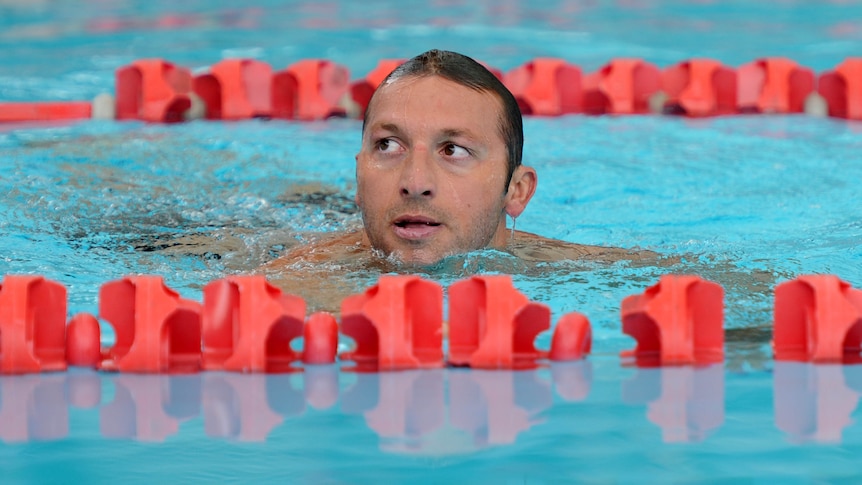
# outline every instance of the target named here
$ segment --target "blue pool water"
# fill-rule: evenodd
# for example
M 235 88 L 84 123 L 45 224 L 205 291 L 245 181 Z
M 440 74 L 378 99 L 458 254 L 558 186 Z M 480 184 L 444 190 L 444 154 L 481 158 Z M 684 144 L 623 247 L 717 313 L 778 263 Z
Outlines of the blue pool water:
M 594 353 L 587 361 L 524 372 L 433 371 L 358 376 L 328 367 L 291 375 L 254 376 L 219 373 L 179 376 L 97 374 L 80 370 L 60 374 L 0 377 L 0 466 L 3 482 L 285 481 L 302 483 L 453 482 L 509 483 L 584 482 L 699 482 L 808 483 L 858 480 L 860 367 L 773 363 L 768 345 L 774 284 L 806 273 L 830 273 L 862 288 L 862 225 L 859 221 L 862 135 L 861 123 L 802 116 L 735 116 L 698 120 L 669 117 L 567 117 L 526 119 L 525 163 L 538 169 L 540 186 L 517 228 L 573 242 L 648 249 L 669 257 L 662 267 L 574 262 L 525 267 L 499 254 L 477 252 L 430 276 L 445 285 L 476 272 L 512 271 L 517 289 L 551 307 L 554 320 L 575 309 L 588 315 L 594 327 Z M 761 56 L 784 55 L 821 72 L 862 51 L 862 5 L 858 2 L 698 2 L 646 1 L 612 2 L 374 2 L 373 9 L 346 2 L 248 2 L 240 9 L 223 2 L 0 2 L 0 100 L 88 99 L 113 89 L 113 70 L 140 57 L 159 56 L 198 70 L 233 55 L 257 58 L 279 68 L 302 58 L 322 57 L 343 64 L 358 78 L 383 58 L 406 57 L 432 47 L 459 50 L 506 71 L 537 56 L 560 56 L 590 71 L 616 56 L 640 56 L 663 67 L 694 56 L 710 56 L 734 66 Z M 160 274 L 185 297 L 200 299 L 202 285 L 223 275 L 253 270 L 311 232 L 338 230 L 359 223 L 353 202 L 353 156 L 358 147 L 360 122 L 353 120 L 301 123 L 259 120 L 233 123 L 195 122 L 172 126 L 106 122 L 0 126 L 0 274 L 42 274 L 68 286 L 70 313 L 95 312 L 99 285 L 131 273 Z M 697 273 L 726 287 L 726 364 L 704 368 L 635 369 L 620 367 L 618 352 L 635 344 L 619 330 L 619 304 L 667 273 Z M 348 274 L 371 285 L 378 274 Z M 542 334 L 537 346 L 547 348 L 550 334 Z

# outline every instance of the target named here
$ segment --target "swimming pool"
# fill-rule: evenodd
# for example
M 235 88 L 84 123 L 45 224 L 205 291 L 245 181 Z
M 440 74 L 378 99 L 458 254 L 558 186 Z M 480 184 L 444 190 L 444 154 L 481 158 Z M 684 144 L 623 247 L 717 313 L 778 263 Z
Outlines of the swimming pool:
M 589 315 L 594 329 L 594 353 L 588 360 L 525 372 L 445 370 L 357 375 L 326 367 L 300 374 L 256 376 L 216 373 L 176 376 L 98 374 L 76 369 L 62 374 L 0 377 L 0 452 L 5 481 L 250 481 L 331 482 L 426 481 L 430 482 L 709 481 L 797 482 L 851 480 L 859 475 L 854 454 L 860 450 L 857 404 L 861 389 L 857 366 L 820 366 L 772 362 L 767 344 L 774 284 L 805 273 L 832 273 L 862 288 L 862 226 L 858 220 L 861 124 L 837 119 L 760 115 L 698 119 L 656 116 L 528 118 L 524 161 L 539 170 L 540 188 L 517 228 L 575 242 L 647 249 L 683 259 L 663 267 L 566 263 L 526 267 L 498 253 L 474 253 L 429 276 L 445 285 L 478 271 L 513 272 L 516 286 L 531 298 L 551 305 L 554 320 L 573 309 Z M 198 70 L 228 56 L 250 56 L 280 67 L 302 58 L 326 58 L 345 65 L 356 75 L 369 71 L 379 59 L 411 55 L 431 47 L 457 49 L 505 70 L 538 56 L 560 56 L 591 71 L 615 56 L 640 56 L 662 66 L 706 54 L 733 66 L 766 55 L 786 55 L 819 72 L 860 51 L 862 6 L 852 3 L 787 2 L 767 8 L 743 3 L 656 2 L 562 3 L 440 2 L 421 8 L 380 1 L 373 10 L 338 2 L 315 4 L 260 2 L 242 10 L 211 2 L 88 3 L 86 9 L 48 3 L 2 4 L 0 100 L 87 99 L 112 89 L 113 69 L 139 58 L 157 55 Z M 99 284 L 133 273 L 159 274 L 186 297 L 200 299 L 202 285 L 223 275 L 254 269 L 312 231 L 339 229 L 359 222 L 351 197 L 359 123 L 351 119 L 309 123 L 254 120 L 234 123 L 197 122 L 175 125 L 106 122 L 0 127 L 0 274 L 40 273 L 69 287 L 69 313 L 94 312 Z M 727 356 L 724 367 L 635 369 L 620 367 L 618 352 L 634 345 L 619 329 L 619 302 L 669 273 L 692 272 L 721 283 L 726 289 Z M 348 277 L 371 284 L 378 275 L 355 272 Z M 543 334 L 537 345 L 547 348 L 550 335 Z

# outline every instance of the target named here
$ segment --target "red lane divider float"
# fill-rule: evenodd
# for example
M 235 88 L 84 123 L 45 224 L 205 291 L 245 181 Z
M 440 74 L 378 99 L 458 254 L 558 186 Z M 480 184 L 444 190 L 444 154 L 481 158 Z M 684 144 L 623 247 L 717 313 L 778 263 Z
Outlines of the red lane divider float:
M 570 361 L 583 359 L 591 351 L 592 341 L 592 333 L 589 321 L 585 315 L 576 312 L 572 312 L 562 316 L 558 322 L 553 332 L 549 357 L 550 361 Z
M 522 112 L 527 115 L 548 116 L 556 116 L 582 112 L 581 97 L 581 69 L 561 59 L 545 58 L 537 58 L 505 74 L 502 81 L 510 90 L 517 100 Z
M 831 116 L 856 120 L 862 120 L 862 58 L 848 58 L 833 70 L 825 72 L 819 77 L 818 92 L 826 100 L 828 107 L 828 114 Z
M 203 355 L 204 369 L 245 372 L 288 371 L 291 363 L 300 359 L 300 354 L 292 350 L 290 344 L 292 340 L 303 335 L 306 306 L 302 298 L 292 295 L 282 294 L 281 290 L 271 285 L 261 276 L 230 277 L 209 283 L 204 289 L 203 322 Z
M 103 356 L 100 368 L 106 370 L 117 370 L 127 372 L 192 372 L 200 369 L 201 339 L 201 305 L 191 300 L 181 298 L 179 294 L 167 287 L 160 276 L 134 276 L 107 283 L 99 291 L 99 316 L 114 327 L 116 342 Z
M 862 120 L 862 58 L 850 58 L 820 75 L 788 58 L 761 58 L 734 68 L 709 59 L 688 59 L 663 69 L 641 59 L 614 58 L 595 72 L 583 73 L 580 67 L 560 58 L 535 58 L 505 73 L 491 66 L 485 66 L 511 90 L 525 115 L 552 116 L 580 113 L 595 115 L 661 113 L 700 117 L 745 113 L 804 113 Z M 337 117 L 362 118 L 375 88 L 402 60 L 384 59 L 364 77 L 352 82 L 348 68 L 324 59 L 303 59 L 277 72 L 261 60 L 231 59 L 218 62 L 206 72 L 193 77 L 188 69 L 161 59 L 142 59 L 116 70 L 115 100 L 106 94 L 92 101 L 22 102 L 0 102 L 0 122 L 38 121 L 97 118 L 135 119 L 151 122 L 173 122 L 196 118 L 235 120 L 259 117 L 309 121 Z M 113 101 L 106 104 L 105 95 Z
M 443 363 L 443 318 L 442 314 L 443 290 L 439 284 L 414 276 L 403 276 L 385 275 L 380 278 L 377 284 L 361 294 L 346 298 L 342 303 L 342 332 L 356 341 L 356 350 L 341 356 L 357 363 L 357 370 L 386 370 L 442 367 Z
M 39 276 L 18 276 L 8 275 L 4 279 L 0 288 L 0 374 L 9 373 L 25 373 L 62 370 L 66 370 L 65 347 L 66 289 L 62 285 Z
M 205 103 L 205 118 L 210 119 L 237 120 L 261 117 L 268 117 L 272 115 L 272 68 L 264 62 L 247 59 L 228 59 L 211 66 L 210 72 L 194 77 L 193 90 Z
M 326 60 L 303 60 L 291 65 L 286 70 L 275 73 L 273 80 L 273 116 L 280 118 L 308 121 L 317 120 L 333 117 L 346 117 L 346 109 L 342 104 L 342 98 L 348 93 L 350 80 L 347 68 Z
M 734 70 L 714 60 L 708 59 L 694 59 L 682 62 L 667 69 L 662 74 L 662 87 L 668 97 L 664 105 L 665 112 L 682 114 L 692 117 L 700 117 L 732 114 L 736 112 L 737 82 Z
M 148 373 L 179 373 L 215 370 L 242 372 L 288 372 L 302 369 L 293 365 L 301 360 L 305 365 L 330 364 L 336 361 L 339 331 L 357 342 L 355 350 L 341 354 L 341 360 L 354 360 L 359 371 L 444 367 L 443 290 L 437 283 L 414 276 L 385 276 L 363 293 L 344 299 L 340 326 L 333 315 L 320 311 L 305 319 L 306 306 L 303 298 L 283 293 L 260 276 L 230 276 L 204 286 L 203 304 L 182 298 L 157 276 L 132 276 L 104 284 L 99 293 L 99 317 L 115 328 L 116 341 L 111 348 L 101 349 L 99 319 L 87 313 L 77 314 L 65 326 L 66 290 L 62 285 L 37 276 L 7 276 L 0 290 L 0 373 L 26 373 L 65 369 L 67 364 L 109 371 Z M 549 327 L 550 309 L 531 302 L 512 287 L 510 276 L 476 277 L 451 287 L 454 301 L 450 311 L 461 316 L 450 321 L 450 339 L 454 344 L 448 363 L 483 368 L 531 368 L 548 353 L 536 350 L 533 343 L 538 333 Z M 553 360 L 578 360 L 588 353 L 591 345 L 589 323 L 584 317 L 574 326 L 562 323 L 555 331 Z M 290 342 L 303 336 L 303 351 L 293 350 Z
M 185 112 L 191 108 L 191 100 L 189 96 L 192 86 L 192 77 L 189 69 L 177 66 L 161 59 L 143 59 L 116 70 L 116 120 L 135 119 L 153 122 L 178 122 L 183 120 Z
M 466 366 L 484 369 L 534 369 L 542 359 L 562 361 L 583 359 L 592 349 L 591 323 L 576 311 L 562 316 L 553 329 L 550 352 L 534 348 L 536 336 L 551 326 L 548 306 L 531 301 L 513 287 L 510 275 L 475 276 L 450 285 L 448 335 L 443 320 L 443 287 L 418 276 L 383 275 L 375 286 L 343 300 L 341 323 L 332 315 L 321 311 L 306 318 L 303 298 L 283 293 L 260 276 L 232 276 L 209 283 L 204 289 L 203 304 L 180 297 L 157 276 L 132 276 L 104 284 L 99 293 L 99 317 L 115 328 L 116 342 L 111 348 L 101 350 L 99 321 L 91 314 L 77 314 L 65 326 L 66 288 L 40 276 L 7 275 L 0 286 L 0 374 L 28 373 L 62 370 L 71 365 L 126 372 L 153 373 L 221 370 L 240 372 L 287 372 L 302 369 L 294 364 L 332 364 L 336 359 L 339 332 L 355 340 L 356 347 L 339 358 L 356 362 L 355 371 L 372 371 Z M 622 353 L 623 363 L 646 367 L 684 365 L 702 366 L 724 360 L 723 287 L 696 276 L 667 275 L 641 294 L 626 297 L 621 304 L 622 331 L 637 340 L 636 348 Z M 775 360 L 852 363 L 862 362 L 862 292 L 833 275 L 808 275 L 777 285 L 775 293 L 774 346 Z M 293 350 L 291 342 L 302 336 L 303 351 Z M 449 355 L 444 355 L 443 338 L 449 338 Z
M 814 92 L 815 78 L 813 70 L 801 66 L 794 61 L 784 58 L 764 58 L 742 65 L 737 69 L 738 89 L 738 96 L 737 105 L 740 111 L 756 113 L 804 113 L 806 100 Z
M 637 345 L 635 349 L 624 352 L 622 357 L 639 366 L 706 364 L 721 362 L 723 358 L 724 335 L 723 322 L 723 290 L 721 286 L 694 276 L 677 276 L 670 275 L 661 277 L 659 283 L 647 289 L 643 294 L 629 296 L 622 301 L 622 331 L 636 339 Z
M 862 362 L 860 347 L 862 340 L 862 290 L 854 289 L 847 283 L 832 275 L 807 275 L 778 285 L 775 290 L 775 316 L 773 341 L 774 359 L 782 361 L 804 361 L 808 362 L 855 363 Z
M 87 101 L 57 101 L 55 102 L 14 102 L 6 103 L 0 102 L 0 122 L 11 122 L 34 121 L 89 119 L 92 115 L 92 103 Z
M 616 59 L 607 64 L 596 72 L 588 75 L 584 79 L 583 105 L 585 114 L 613 114 L 617 115 L 632 114 L 646 114 L 655 110 L 650 104 L 653 97 L 661 91 L 661 71 L 654 65 L 639 59 Z
M 534 368 L 536 360 L 542 356 L 534 346 L 536 335 L 550 327 L 551 311 L 547 305 L 531 302 L 513 286 L 511 277 L 506 275 L 476 276 L 450 285 L 450 296 L 449 363 L 477 368 L 495 369 L 500 368 Z

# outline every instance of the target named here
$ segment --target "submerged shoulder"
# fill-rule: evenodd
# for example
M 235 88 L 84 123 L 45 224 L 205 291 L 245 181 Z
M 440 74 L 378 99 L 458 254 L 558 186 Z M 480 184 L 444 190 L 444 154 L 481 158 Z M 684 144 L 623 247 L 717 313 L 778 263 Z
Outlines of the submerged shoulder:
M 550 262 L 570 260 L 574 261 L 581 260 L 586 260 L 610 263 L 623 260 L 650 263 L 656 263 L 661 259 L 661 255 L 651 251 L 626 249 L 622 248 L 579 244 L 553 239 L 522 231 L 517 231 L 514 239 L 510 246 L 510 251 L 521 259 L 534 262 Z

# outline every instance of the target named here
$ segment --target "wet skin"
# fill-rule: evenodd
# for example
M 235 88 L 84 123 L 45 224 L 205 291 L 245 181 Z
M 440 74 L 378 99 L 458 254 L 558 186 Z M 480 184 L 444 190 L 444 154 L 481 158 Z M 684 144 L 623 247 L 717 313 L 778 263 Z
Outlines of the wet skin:
M 447 256 L 487 247 L 504 248 L 507 236 L 505 214 L 520 215 L 533 193 L 536 181 L 535 171 L 527 167 L 519 167 L 507 187 L 507 151 L 498 125 L 503 105 L 495 95 L 469 88 L 437 76 L 403 78 L 380 88 L 370 107 L 361 149 L 356 157 L 357 203 L 363 216 L 365 240 L 369 245 L 404 263 L 424 265 L 432 264 Z
M 529 263 L 571 260 L 616 261 L 622 259 L 656 261 L 658 254 L 568 243 L 506 228 L 506 216 L 517 217 L 523 212 L 537 188 L 536 170 L 522 165 L 515 169 L 507 186 L 508 164 L 506 143 L 500 130 L 502 103 L 494 94 L 469 88 L 437 76 L 400 78 L 379 88 L 369 108 L 360 150 L 356 157 L 357 192 L 355 198 L 362 215 L 363 228 L 321 236 L 308 243 L 294 247 L 261 269 L 271 281 L 285 291 L 303 296 L 312 310 L 338 311 L 342 298 L 365 289 L 344 276 L 364 273 L 409 272 L 411 268 L 422 270 L 448 257 L 488 248 L 506 251 Z

